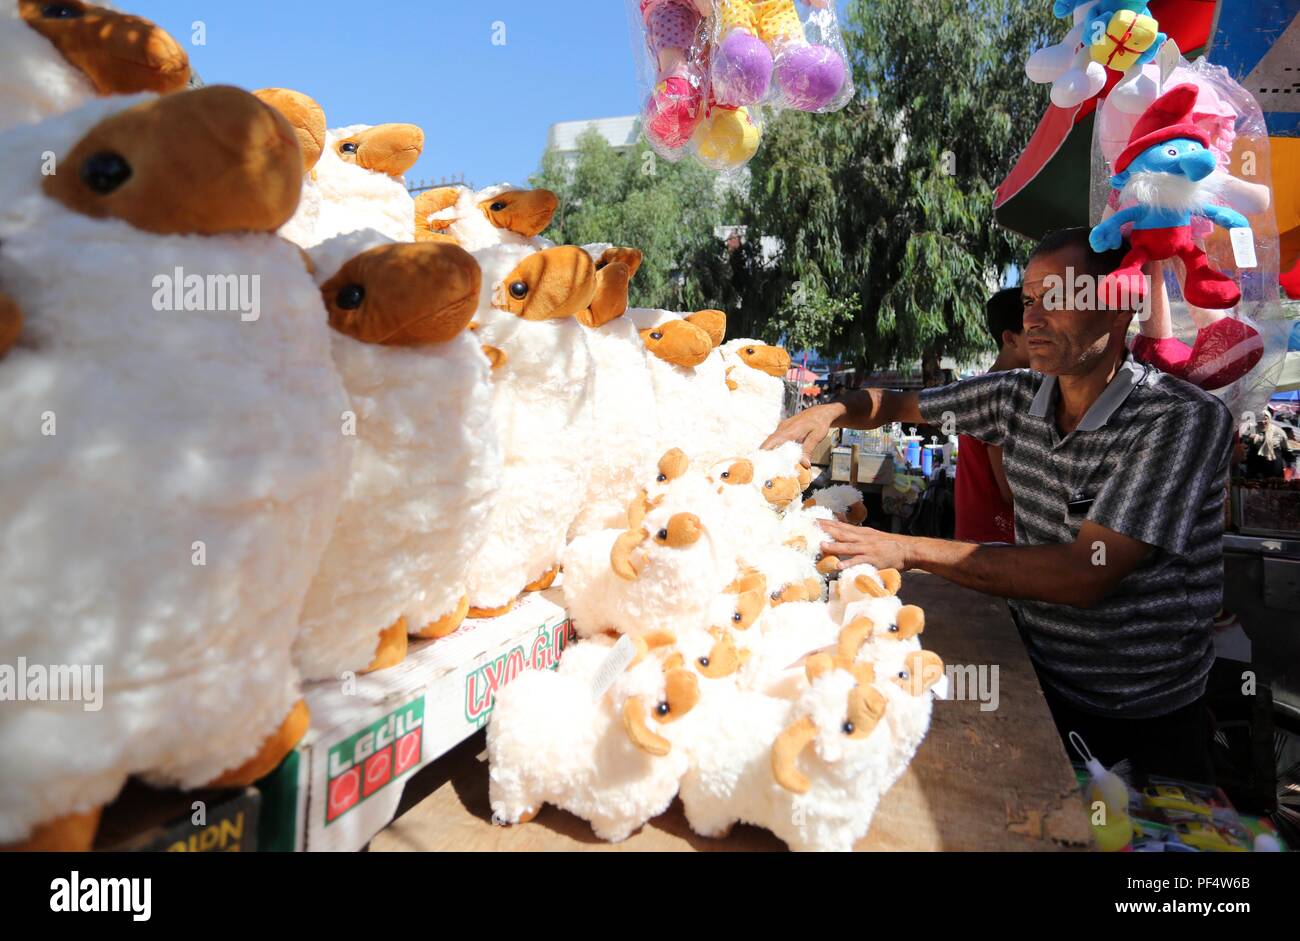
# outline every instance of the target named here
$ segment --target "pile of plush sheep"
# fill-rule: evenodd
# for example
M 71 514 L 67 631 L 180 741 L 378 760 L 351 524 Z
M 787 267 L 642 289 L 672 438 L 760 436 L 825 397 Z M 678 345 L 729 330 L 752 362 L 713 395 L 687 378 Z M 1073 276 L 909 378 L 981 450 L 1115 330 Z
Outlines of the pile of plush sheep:
M 682 450 L 668 451 L 632 502 L 623 527 L 592 532 L 572 541 L 563 555 L 565 603 L 582 640 L 566 652 L 556 673 L 525 674 L 500 691 L 488 732 L 491 807 L 499 823 L 525 823 L 548 802 L 587 819 L 601 839 L 621 841 L 680 796 L 689 825 L 702 836 L 724 836 L 738 820 L 768 828 L 795 850 L 849 850 L 868 830 L 878 802 L 910 762 L 929 726 L 933 688 L 945 672 L 940 658 L 920 646 L 924 612 L 899 600 L 900 574 L 862 564 L 842 570 L 825 600 L 823 572 L 835 571 L 839 562 L 821 556 L 818 520 L 860 518 L 863 509 L 855 489 L 835 486 L 801 499 L 808 482 L 797 444 L 695 468 Z
M 832 643 L 817 556 L 817 514 L 858 514 L 855 494 L 825 494 L 822 508 L 796 505 L 809 480 L 785 455 L 753 452 L 780 417 L 788 355 L 756 340 L 725 341 L 725 314 L 628 310 L 628 287 L 642 259 L 634 248 L 557 246 L 541 238 L 558 203 L 544 190 L 443 188 L 412 198 L 401 177 L 420 156 L 424 134 L 412 124 L 329 128 L 323 109 L 307 95 L 285 89 L 190 88 L 186 52 L 154 24 L 99 6 L 0 0 L 0 478 L 0 663 L 102 667 L 101 708 L 32 694 L 0 709 L 0 843 L 59 849 L 90 846 L 101 810 L 132 775 L 180 788 L 242 787 L 271 771 L 309 726 L 301 683 L 392 667 L 407 655 L 408 637 L 445 638 L 470 617 L 498 616 L 569 568 L 564 590 L 582 631 L 639 637 L 639 660 L 561 725 L 595 749 L 614 707 L 639 746 L 672 758 L 630 770 L 718 789 L 701 747 L 672 746 L 648 727 L 678 716 L 691 672 L 672 665 L 678 651 L 723 691 L 808 710 L 838 682 L 859 724 L 880 713 L 895 687 L 873 688 L 849 643 L 805 692 L 785 672 L 813 637 Z M 533 685 L 508 698 L 493 740 L 572 751 L 509 718 Z M 597 635 L 575 649 L 555 683 L 603 668 L 609 642 Z M 620 808 L 636 789 L 594 762 L 577 794 L 606 794 Z M 797 781 L 797 732 L 779 736 L 786 784 Z M 528 790 L 508 819 L 564 794 Z M 888 669 L 930 676 L 924 661 L 899 661 Z M 695 713 L 732 709 L 710 691 Z M 738 661 L 731 681 L 716 673 L 728 650 Z

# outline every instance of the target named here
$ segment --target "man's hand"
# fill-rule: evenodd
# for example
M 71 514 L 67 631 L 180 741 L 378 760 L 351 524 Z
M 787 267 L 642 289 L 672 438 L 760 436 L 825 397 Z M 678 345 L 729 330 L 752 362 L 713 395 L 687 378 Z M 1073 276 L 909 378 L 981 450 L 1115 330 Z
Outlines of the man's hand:
M 813 451 L 829 434 L 835 422 L 845 414 L 844 406 L 838 403 L 830 403 L 809 408 L 782 422 L 775 431 L 762 445 L 762 450 L 770 450 L 790 441 L 798 442 L 803 446 L 805 466 L 810 466 Z
M 825 555 L 832 555 L 839 559 L 841 569 L 864 563 L 868 563 L 878 568 L 894 568 L 901 572 L 908 568 L 907 537 L 883 532 L 869 528 L 831 521 L 820 521 L 820 525 L 830 539 L 822 545 L 821 550 Z

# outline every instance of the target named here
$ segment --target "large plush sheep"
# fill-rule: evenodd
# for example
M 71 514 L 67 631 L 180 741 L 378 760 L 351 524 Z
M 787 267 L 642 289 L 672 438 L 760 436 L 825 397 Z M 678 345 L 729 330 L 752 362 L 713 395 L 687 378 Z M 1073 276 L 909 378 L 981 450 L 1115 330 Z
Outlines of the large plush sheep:
M 123 95 L 145 92 L 166 93 L 184 89 L 191 78 L 187 53 L 166 31 L 146 19 L 117 12 L 108 5 L 79 2 L 50 3 L 43 0 L 0 0 L 0 130 L 66 113 L 98 96 Z
M 321 209 L 311 244 L 317 244 L 337 235 L 373 228 L 396 241 L 413 241 L 414 200 L 405 187 L 403 176 L 418 160 L 423 149 L 424 133 L 418 126 L 407 124 L 385 124 L 377 126 L 356 125 L 328 131 L 322 156 L 316 167 L 317 181 L 321 195 Z
M 295 211 L 301 184 L 300 152 L 286 121 L 251 95 L 233 88 L 211 87 L 172 95 L 98 100 L 58 118 L 9 130 L 0 147 L 0 285 L 26 318 L 16 345 L 0 364 L 0 544 L 17 549 L 0 555 L 0 662 L 103 666 L 102 710 L 86 712 L 80 703 L 8 702 L 0 710 L 0 752 L 6 756 L 0 799 L 0 843 L 28 840 L 47 846 L 87 845 L 96 813 L 134 772 L 184 788 L 245 784 L 272 769 L 303 733 L 308 720 L 291 654 L 300 610 L 338 510 L 349 462 L 340 422 L 348 403 L 333 363 L 321 300 L 297 249 L 273 234 Z M 60 172 L 46 177 L 32 154 L 54 152 Z
M 715 353 L 723 362 L 726 384 L 730 393 L 729 406 L 720 423 L 731 453 L 744 454 L 759 448 L 782 420 L 785 397 L 785 377 L 790 367 L 790 355 L 782 348 L 750 339 L 736 339 L 724 343 Z
M 491 366 L 467 327 L 479 304 L 480 271 L 472 256 L 452 244 L 398 243 L 370 230 L 334 238 L 310 253 L 333 331 L 333 355 L 350 398 L 354 424 L 352 472 L 337 523 L 303 610 L 301 634 L 294 650 L 305 678 L 314 679 L 394 665 L 405 654 L 407 634 L 439 638 L 457 629 L 468 610 L 465 582 L 470 561 L 481 543 L 499 483 L 502 456 L 492 420 Z
M 586 333 L 574 316 L 590 306 L 595 290 L 595 269 L 589 255 L 577 247 L 562 246 L 538 252 L 529 247 L 501 245 L 475 253 L 484 277 L 475 326 L 477 339 L 495 351 L 493 423 L 501 437 L 504 454 L 502 486 L 487 527 L 487 540 L 474 556 L 468 576 L 469 603 L 477 616 L 498 615 L 511 607 L 521 590 L 546 588 L 554 579 L 570 526 L 580 510 L 587 490 L 597 400 L 593 396 L 595 368 Z

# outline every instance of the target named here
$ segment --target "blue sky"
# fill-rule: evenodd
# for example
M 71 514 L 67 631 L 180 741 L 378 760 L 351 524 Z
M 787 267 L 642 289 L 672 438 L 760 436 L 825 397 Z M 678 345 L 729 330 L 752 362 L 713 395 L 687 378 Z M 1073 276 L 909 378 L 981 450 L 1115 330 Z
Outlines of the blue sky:
M 522 184 L 538 167 L 551 123 L 636 113 L 639 100 L 625 0 L 260 0 L 117 0 L 119 8 L 154 19 L 185 45 L 197 70 L 207 84 L 226 83 L 248 88 L 279 86 L 300 89 L 323 104 L 330 127 L 403 121 L 420 125 L 427 132 L 424 155 L 409 177 L 435 179 L 461 174 L 479 187 L 506 181 Z M 206 46 L 191 43 L 195 20 L 206 25 Z M 494 44 L 494 24 L 504 24 L 504 45 Z

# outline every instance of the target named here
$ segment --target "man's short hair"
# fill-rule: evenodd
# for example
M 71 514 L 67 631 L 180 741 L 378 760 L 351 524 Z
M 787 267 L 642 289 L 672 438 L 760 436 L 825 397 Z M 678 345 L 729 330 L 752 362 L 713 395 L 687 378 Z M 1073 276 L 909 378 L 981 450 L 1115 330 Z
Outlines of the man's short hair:
M 1039 243 L 1031 254 L 1031 258 L 1052 254 L 1071 249 L 1084 257 L 1084 269 L 1083 274 L 1100 279 L 1120 268 L 1129 249 L 1127 240 L 1117 249 L 1100 253 L 1094 252 L 1089 241 L 1090 229 L 1086 227 L 1076 227 L 1049 232 Z
M 1023 318 L 1024 310 L 1021 289 L 1017 287 L 1000 290 L 986 302 L 986 328 L 996 344 L 1000 347 L 1003 342 L 1003 333 L 1008 330 L 1016 334 L 1023 333 Z

